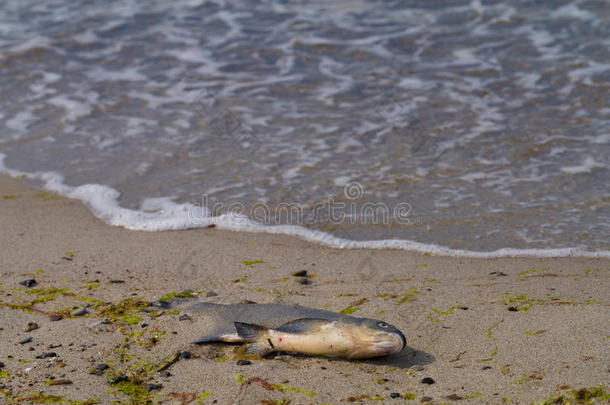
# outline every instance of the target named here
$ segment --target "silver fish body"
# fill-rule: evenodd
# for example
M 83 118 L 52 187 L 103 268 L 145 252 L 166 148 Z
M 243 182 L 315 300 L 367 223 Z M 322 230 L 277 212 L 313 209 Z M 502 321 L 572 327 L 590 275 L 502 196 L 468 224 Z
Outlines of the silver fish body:
M 240 343 L 248 343 L 247 352 L 263 356 L 274 351 L 283 351 L 332 357 L 359 358 L 369 358 L 387 355 L 401 351 L 406 345 L 405 335 L 393 325 L 375 319 L 354 317 L 327 311 L 293 305 L 267 304 L 237 304 L 229 305 L 205 303 L 198 303 L 186 309 L 195 317 L 202 318 L 208 329 L 207 333 L 193 343 L 203 343 L 220 341 Z

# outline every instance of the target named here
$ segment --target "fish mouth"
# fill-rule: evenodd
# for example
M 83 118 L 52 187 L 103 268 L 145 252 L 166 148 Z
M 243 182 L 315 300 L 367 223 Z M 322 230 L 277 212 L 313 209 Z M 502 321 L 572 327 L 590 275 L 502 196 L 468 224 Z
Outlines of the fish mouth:
M 404 336 L 401 332 L 398 333 L 393 332 L 380 334 L 374 337 L 371 342 L 373 346 L 373 351 L 382 355 L 391 354 L 399 352 L 406 346 L 406 340 Z

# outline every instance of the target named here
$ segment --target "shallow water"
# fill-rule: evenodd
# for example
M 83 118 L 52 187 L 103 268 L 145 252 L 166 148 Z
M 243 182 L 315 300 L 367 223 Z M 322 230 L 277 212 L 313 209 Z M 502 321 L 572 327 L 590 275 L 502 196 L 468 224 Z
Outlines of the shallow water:
M 401 239 L 481 252 L 505 248 L 531 249 L 567 248 L 608 249 L 610 215 L 609 166 L 610 146 L 610 6 L 604 1 L 548 1 L 503 3 L 494 1 L 414 1 L 370 2 L 348 0 L 331 2 L 246 1 L 129 1 L 125 2 L 31 1 L 0 3 L 0 148 L 6 167 L 25 172 L 57 172 L 68 186 L 96 183 L 118 190 L 120 206 L 154 213 L 164 209 L 159 196 L 208 210 L 191 217 L 190 226 L 202 225 L 201 217 L 236 211 L 266 225 L 291 224 L 324 231 L 349 240 Z M 88 193 L 109 192 L 107 188 L 88 188 Z

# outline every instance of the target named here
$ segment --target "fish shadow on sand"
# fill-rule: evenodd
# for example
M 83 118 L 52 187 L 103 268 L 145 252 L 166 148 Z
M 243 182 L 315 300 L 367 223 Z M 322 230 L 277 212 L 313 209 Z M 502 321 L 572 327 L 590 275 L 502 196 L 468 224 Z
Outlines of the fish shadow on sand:
M 408 346 L 400 352 L 385 357 L 381 357 L 365 360 L 367 363 L 379 365 L 385 365 L 405 369 L 415 366 L 422 366 L 430 364 L 436 361 L 435 356 L 426 352 L 415 349 Z
M 358 360 L 343 358 L 317 357 L 319 358 L 328 360 L 333 362 L 362 363 L 380 366 L 388 366 L 403 369 L 409 369 L 415 366 L 424 366 L 432 363 L 436 361 L 436 359 L 433 355 L 407 346 L 403 351 L 387 356 L 379 357 L 368 359 L 356 359 Z M 295 353 L 288 353 L 280 352 L 279 355 L 287 355 L 296 358 L 312 358 L 317 356 L 311 356 Z M 271 355 L 269 359 L 274 358 Z

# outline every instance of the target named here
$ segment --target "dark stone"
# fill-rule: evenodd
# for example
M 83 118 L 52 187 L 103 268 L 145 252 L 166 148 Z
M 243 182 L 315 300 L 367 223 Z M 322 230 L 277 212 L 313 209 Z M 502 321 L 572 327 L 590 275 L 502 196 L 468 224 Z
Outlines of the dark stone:
M 311 283 L 312 282 L 308 279 L 309 278 L 303 277 L 299 279 L 298 282 L 299 283 L 303 285 L 310 285 Z
M 496 271 L 489 273 L 489 275 L 498 276 L 498 277 L 502 276 L 506 276 L 508 275 L 504 273 L 499 271 Z
M 163 385 L 161 384 L 147 384 L 145 387 L 147 391 L 159 390 L 159 389 L 163 388 Z
M 123 375 L 122 375 L 114 377 L 111 381 L 111 384 L 117 384 L 121 382 L 125 382 L 128 381 L 128 377 Z
M 177 319 L 180 321 L 192 320 L 192 318 L 187 314 L 183 314 Z
M 421 383 L 431 385 L 435 383 L 435 380 L 430 377 L 426 377 L 421 380 Z
M 22 344 L 26 344 L 31 342 L 32 341 L 32 337 L 28 337 L 23 339 L 18 343 Z
M 237 365 L 242 366 L 248 365 L 252 364 L 251 361 L 247 360 L 238 360 L 237 363 Z
M 148 323 L 143 322 L 139 325 L 143 328 L 145 328 L 149 326 Z
M 120 284 L 121 283 L 125 283 L 125 281 L 120 279 L 110 279 L 109 282 L 112 283 Z
M 205 293 L 206 298 L 207 297 L 211 297 L 219 295 L 214 291 L 212 290 L 210 290 Z
M 0 362 L 0 368 L 6 367 L 4 366 L 6 365 L 2 362 Z
M 510 306 L 509 308 L 508 306 L 508 311 L 514 312 L 518 312 L 518 309 L 516 307 L 512 306 Z
M 62 316 L 57 314 L 51 314 L 49 317 L 50 320 L 53 321 L 58 321 L 62 319 Z
M 35 286 L 37 283 L 35 279 L 25 279 L 27 280 L 20 281 L 19 284 L 25 286 L 29 288 Z
M 167 370 L 164 371 L 160 373 L 162 374 L 159 374 L 163 377 L 169 377 L 173 375 Z
M 428 396 L 425 396 L 421 398 L 421 402 L 429 402 L 433 400 L 433 398 Z
M 390 397 L 396 399 L 394 398 L 398 398 L 402 395 L 400 393 L 392 392 L 391 394 L 390 392 Z
M 461 310 L 467 310 L 470 308 L 466 306 L 458 306 L 457 308 Z
M 96 375 L 103 375 L 104 373 L 109 367 L 107 364 L 103 363 L 96 365 L 89 373 L 89 374 Z
M 307 275 L 307 270 L 302 270 L 292 273 L 292 276 L 299 277 L 306 277 Z
M 192 358 L 192 354 L 188 351 L 185 351 L 181 353 L 180 356 L 181 359 L 190 359 Z
M 483 369 L 481 370 L 485 370 L 492 369 L 492 367 L 490 366 L 485 366 L 481 368 Z
M 46 352 L 39 355 L 35 357 L 38 359 L 52 358 L 57 357 L 57 354 L 54 352 Z

